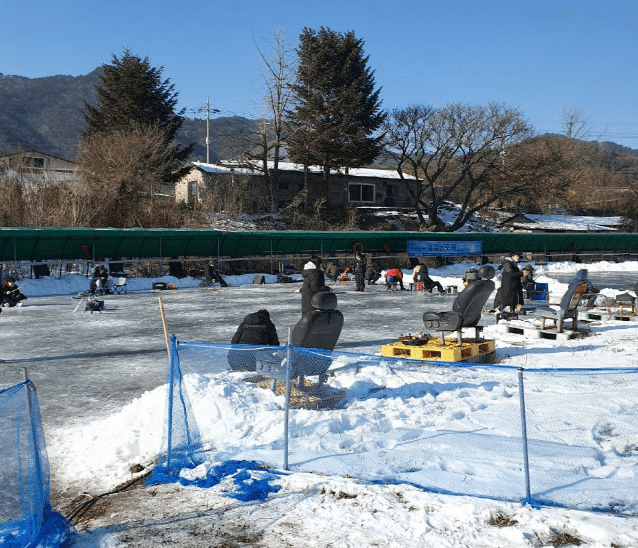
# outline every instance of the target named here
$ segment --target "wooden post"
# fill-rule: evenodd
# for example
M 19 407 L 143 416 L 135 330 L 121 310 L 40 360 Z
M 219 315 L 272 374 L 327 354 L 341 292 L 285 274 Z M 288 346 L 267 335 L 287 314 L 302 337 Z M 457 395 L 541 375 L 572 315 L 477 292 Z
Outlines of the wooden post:
M 160 311 L 163 328 L 165 341 L 169 359 L 170 360 L 171 353 L 169 339 L 168 332 L 165 315 L 163 304 L 161 296 L 158 296 Z

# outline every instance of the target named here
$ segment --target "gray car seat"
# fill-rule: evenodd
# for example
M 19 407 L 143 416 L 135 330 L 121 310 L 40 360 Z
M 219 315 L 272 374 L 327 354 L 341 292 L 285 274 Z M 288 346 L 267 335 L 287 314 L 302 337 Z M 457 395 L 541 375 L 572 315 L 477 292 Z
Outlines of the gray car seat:
M 478 274 L 479 279 L 469 284 L 458 296 L 453 303 L 451 312 L 425 312 L 423 318 L 425 329 L 439 331 L 441 335 L 441 342 L 445 345 L 444 332 L 458 331 L 459 343 L 461 339 L 461 332 L 463 327 L 476 327 L 481 317 L 483 307 L 496 286 L 492 280 L 495 274 L 494 268 L 489 265 L 479 267 Z

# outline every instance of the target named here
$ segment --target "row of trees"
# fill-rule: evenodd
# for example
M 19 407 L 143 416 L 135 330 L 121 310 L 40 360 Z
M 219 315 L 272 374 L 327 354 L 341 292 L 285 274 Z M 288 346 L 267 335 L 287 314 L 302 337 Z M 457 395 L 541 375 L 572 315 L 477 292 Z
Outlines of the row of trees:
M 603 158 L 577 140 L 584 128 L 580 111 L 572 111 L 565 114 L 565 136 L 537 135 L 519 110 L 496 102 L 485 105 L 450 104 L 439 109 L 420 103 L 388 112 L 382 110 L 382 103 L 362 40 L 351 31 L 343 34 L 323 27 L 318 30 L 304 28 L 295 53 L 287 45 L 281 30 L 275 32 L 267 50 L 257 47 L 262 60 L 266 112 L 255 132 L 231 136 L 238 157 L 262 170 L 267 182 L 269 203 L 276 204 L 278 165 L 283 158 L 306 166 L 322 166 L 326 202 L 330 206 L 330 170 L 365 167 L 376 161 L 397 170 L 412 195 L 419 221 L 435 230 L 455 230 L 462 227 L 473 214 L 491 205 L 534 208 L 575 196 L 574 189 L 602 180 Z M 187 221 L 185 209 L 166 199 L 166 188 L 185 173 L 192 148 L 177 144 L 175 138 L 183 123 L 184 111 L 176 111 L 178 95 L 173 85 L 147 60 L 125 50 L 121 57 L 113 56 L 110 64 L 103 66 L 95 104 L 84 104 L 85 129 L 81 139 L 79 180 L 65 188 L 52 189 L 49 185 L 13 185 L 10 192 L 24 204 L 23 222 L 79 226 L 180 226 Z M 445 226 L 439 216 L 440 205 L 449 200 L 462 205 L 453 224 Z M 206 200 L 220 209 L 226 199 L 231 207 L 237 207 L 237 192 L 222 196 L 221 187 Z M 307 188 L 297 201 L 308 212 Z
M 276 183 L 277 164 L 284 149 L 288 159 L 305 166 L 318 165 L 323 168 L 326 200 L 330 199 L 329 170 L 368 166 L 376 161 L 398 171 L 413 199 L 420 222 L 434 230 L 456 230 L 466 224 L 473 214 L 493 205 L 535 211 L 558 202 L 574 206 L 586 206 L 582 197 L 595 195 L 594 186 L 604 193 L 609 186 L 628 184 L 604 169 L 605 153 L 580 140 L 586 137 L 586 123 L 579 109 L 573 108 L 563 111 L 564 135 L 534 135 L 534 129 L 519 110 L 503 104 L 473 105 L 454 103 L 438 108 L 420 103 L 388 112 L 381 111 L 380 89 L 375 88 L 374 73 L 363 50 L 364 43 L 351 32 L 342 34 L 323 27 L 319 30 L 303 29 L 295 57 L 286 45 L 281 31 L 275 31 L 267 53 L 259 49 L 264 67 L 266 118 L 274 121 L 255 137 L 253 152 L 245 156 L 250 164 L 257 161 L 268 178 L 267 161 L 274 160 L 275 169 L 270 183 Z M 452 224 L 444 225 L 439 215 L 440 207 L 447 200 L 462 205 Z M 411 177 L 417 177 L 416 190 Z

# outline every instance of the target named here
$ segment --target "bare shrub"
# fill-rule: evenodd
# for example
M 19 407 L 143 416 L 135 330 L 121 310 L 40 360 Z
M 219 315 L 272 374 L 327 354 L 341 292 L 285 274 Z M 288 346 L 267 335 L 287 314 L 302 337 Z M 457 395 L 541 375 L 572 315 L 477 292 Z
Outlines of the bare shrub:
M 130 129 L 86 136 L 82 139 L 80 151 L 80 181 L 78 187 L 78 198 L 81 203 L 79 216 L 83 225 L 92 227 L 179 226 L 180 208 L 174 204 L 174 199 L 163 184 L 167 171 L 176 166 L 173 148 L 166 146 L 166 132 L 159 128 L 133 124 Z

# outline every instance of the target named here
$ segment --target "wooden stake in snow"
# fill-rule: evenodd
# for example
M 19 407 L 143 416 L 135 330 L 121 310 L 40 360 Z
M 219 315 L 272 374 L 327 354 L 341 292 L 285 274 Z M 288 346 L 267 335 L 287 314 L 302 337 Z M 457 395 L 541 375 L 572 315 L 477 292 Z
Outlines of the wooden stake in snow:
M 168 354 L 169 360 L 171 355 L 170 348 L 169 337 L 167 327 L 164 309 L 162 300 L 161 296 L 158 296 L 160 310 L 162 322 L 164 333 L 165 342 Z

